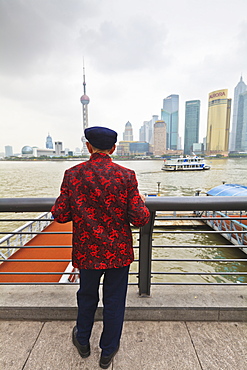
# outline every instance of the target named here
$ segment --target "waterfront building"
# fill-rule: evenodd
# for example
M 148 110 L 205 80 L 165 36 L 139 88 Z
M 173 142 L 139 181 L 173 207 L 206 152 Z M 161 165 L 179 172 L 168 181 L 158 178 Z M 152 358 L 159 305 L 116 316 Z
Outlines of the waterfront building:
M 119 141 L 117 148 L 117 155 L 122 156 L 126 156 L 127 154 L 127 156 L 131 154 L 130 151 L 130 143 L 132 142 L 128 141 Z
M 230 120 L 231 106 L 231 99 L 228 99 L 228 89 L 223 89 L 209 93 L 208 106 L 207 134 L 206 143 L 206 155 L 214 154 L 213 155 L 217 154 L 228 155 L 229 137 Z
M 80 99 L 81 105 L 82 103 L 82 109 L 83 127 L 83 132 L 81 140 L 82 142 L 83 147 L 82 148 L 82 153 L 84 154 L 88 154 L 88 152 L 86 144 L 86 139 L 84 135 L 84 131 L 87 127 L 88 129 L 88 105 L 90 101 L 89 97 L 86 94 L 86 89 L 85 72 L 85 68 L 83 64 L 83 94 Z
M 185 106 L 185 119 L 184 140 L 184 154 L 187 155 L 191 155 L 193 151 L 193 145 L 194 143 L 198 143 L 199 139 L 199 132 L 200 110 L 200 100 L 193 100 L 189 101 L 186 101 Z
M 34 155 L 33 150 L 34 149 L 30 146 L 27 145 L 23 147 L 21 151 L 22 158 L 23 157 L 33 157 Z
M 49 133 L 48 134 L 48 135 L 46 139 L 46 148 L 49 149 L 53 149 L 53 144 L 52 139 Z
M 247 91 L 247 86 L 244 82 L 242 76 L 241 76 L 240 80 L 236 86 L 234 90 L 233 112 L 232 119 L 231 129 L 230 138 L 230 145 L 229 150 L 232 151 L 236 151 L 236 143 L 237 125 L 238 109 L 240 94 L 241 94 Z
M 58 141 L 56 142 L 55 143 L 55 152 L 56 156 L 60 156 L 64 155 L 64 152 L 62 148 L 62 142 Z
M 166 142 L 167 149 L 176 150 L 178 149 L 178 145 L 179 125 L 179 95 L 173 94 L 162 100 L 164 101 L 163 102 L 163 108 L 161 111 L 161 120 L 163 120 L 166 124 L 166 133 L 167 137 Z
M 204 153 L 204 147 L 203 143 L 193 143 L 193 153 L 196 155 L 200 155 Z
M 164 154 L 166 150 L 166 141 L 167 137 L 166 124 L 163 120 L 158 120 L 154 125 L 154 147 L 153 154 L 156 155 L 160 156 Z
M 235 147 L 235 151 L 242 152 L 247 152 L 247 91 L 241 94 L 240 93 L 238 104 L 237 120 L 236 133 Z
M 137 141 L 135 142 L 131 142 L 129 145 L 130 152 L 133 156 L 135 154 L 138 155 L 148 155 L 149 153 L 149 143 L 145 142 Z
M 125 125 L 125 129 L 123 135 L 123 141 L 133 141 L 133 133 L 132 124 L 128 121 Z
M 5 145 L 5 157 L 9 157 L 13 156 L 13 150 L 12 146 L 7 145 L 6 147 Z
M 153 145 L 153 131 L 155 122 L 159 119 L 158 115 L 153 115 L 151 120 L 147 121 L 144 121 L 143 124 L 139 130 L 139 141 L 150 143 L 148 144 Z

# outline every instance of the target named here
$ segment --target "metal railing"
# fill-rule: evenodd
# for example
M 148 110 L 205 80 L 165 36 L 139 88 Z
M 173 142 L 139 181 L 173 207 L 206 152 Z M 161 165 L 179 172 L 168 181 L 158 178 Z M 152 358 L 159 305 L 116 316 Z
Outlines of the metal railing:
M 177 251 L 187 249 L 201 249 L 206 251 L 209 248 L 221 249 L 234 248 L 239 249 L 245 246 L 238 242 L 246 240 L 246 228 L 244 227 L 239 230 L 235 227 L 232 230 L 228 228 L 227 233 L 242 236 L 235 245 L 223 244 L 225 245 L 186 245 L 186 235 L 194 234 L 198 236 L 199 234 L 214 235 L 222 235 L 225 230 L 206 228 L 202 226 L 196 228 L 192 227 L 183 227 L 173 226 L 173 228 L 156 224 L 165 222 L 174 223 L 196 221 L 203 223 L 216 221 L 219 222 L 219 214 L 220 212 L 220 222 L 228 222 L 229 218 L 226 213 L 234 215 L 234 222 L 240 223 L 246 215 L 247 205 L 247 201 L 246 197 L 151 197 L 146 199 L 146 204 L 150 211 L 151 215 L 149 223 L 139 230 L 139 245 L 134 247 L 138 255 L 135 261 L 138 265 L 137 272 L 131 272 L 132 275 L 137 275 L 137 282 L 140 295 L 150 295 L 151 285 L 223 285 L 231 285 L 240 286 L 247 285 L 245 278 L 247 274 L 247 259 L 244 255 L 239 258 L 165 258 L 156 258 L 153 256 L 155 249 L 164 250 L 171 248 Z M 6 198 L 0 200 L 0 212 L 49 212 L 55 200 L 54 198 Z M 153 268 L 157 262 L 163 266 L 167 263 L 190 263 L 196 266 L 198 263 L 223 265 L 224 266 L 229 263 L 240 263 L 244 266 L 243 271 L 236 272 L 235 265 L 232 272 L 228 267 L 219 272 L 215 268 L 213 272 L 201 271 L 166 271 L 166 268 L 162 268 L 162 271 L 157 271 Z M 235 279 L 244 278 L 234 282 L 209 282 L 205 280 L 197 282 L 191 282 L 181 281 L 177 282 L 171 281 L 159 281 L 153 277 L 159 276 L 164 277 L 169 275 L 174 276 L 172 277 L 181 275 L 185 277 L 191 276 L 204 277 L 211 276 L 223 278 L 228 276 Z M 161 238 L 172 234 L 178 236 L 183 235 L 183 243 L 174 245 L 154 245 L 157 235 Z M 19 230 L 14 232 L 6 232 L 2 231 L 1 234 L 8 234 L 15 235 L 15 233 L 21 236 L 27 234 L 32 235 L 32 232 L 28 231 Z M 70 262 L 70 259 L 60 260 L 45 260 L 41 259 L 31 260 L 30 258 L 29 262 L 59 261 Z M 66 272 L 47 273 L 41 272 L 37 274 L 66 274 L 75 275 L 77 272 Z M 12 261 L 2 258 L 1 263 L 9 263 Z M 67 248 L 71 246 L 60 246 L 58 245 L 51 248 Z M 219 213 L 204 214 L 202 213 L 207 211 Z M 42 233 L 34 231 L 33 235 Z M 34 248 L 45 248 L 42 245 Z M 0 221 L 7 221 L 3 217 Z M 50 222 L 49 218 L 43 221 Z M 27 248 L 25 245 L 20 247 Z M 32 218 L 27 220 L 31 222 Z M 67 231 L 62 234 L 68 234 Z M 50 232 L 49 234 L 57 234 Z M 0 249 L 4 247 L 0 245 Z

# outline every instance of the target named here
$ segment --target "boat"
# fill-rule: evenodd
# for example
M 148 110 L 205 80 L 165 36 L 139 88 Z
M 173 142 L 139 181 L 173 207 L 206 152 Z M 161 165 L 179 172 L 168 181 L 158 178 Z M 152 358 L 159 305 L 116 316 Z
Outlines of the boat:
M 201 214 L 202 220 L 205 216 L 206 218 L 212 217 L 212 221 L 211 219 L 205 220 L 205 223 L 209 226 L 214 230 L 222 232 L 222 236 L 230 242 L 231 244 L 238 245 L 243 252 L 247 254 L 247 211 L 203 211 Z M 230 184 L 223 183 L 223 184 L 215 187 L 206 192 L 206 196 L 228 196 L 247 197 L 247 186 L 236 184 Z
M 167 161 L 165 158 L 164 163 L 162 167 L 162 170 L 167 171 L 192 171 L 209 170 L 210 166 L 206 165 L 204 159 L 204 158 L 196 156 L 188 156 L 184 157 L 181 157 L 172 159 Z

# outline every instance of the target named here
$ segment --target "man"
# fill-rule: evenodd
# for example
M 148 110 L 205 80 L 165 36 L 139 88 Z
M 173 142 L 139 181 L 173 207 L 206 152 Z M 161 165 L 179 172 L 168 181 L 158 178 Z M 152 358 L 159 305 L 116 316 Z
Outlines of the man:
M 65 172 L 64 178 L 61 187 L 61 193 L 52 209 L 52 213 L 56 221 L 62 223 L 73 220 L 73 239 L 72 260 L 73 266 L 80 269 L 80 287 L 77 293 L 78 312 L 77 323 L 73 330 L 72 335 L 73 344 L 77 347 L 79 353 L 84 359 L 90 355 L 90 337 L 93 325 L 95 312 L 99 301 L 99 287 L 100 279 L 104 274 L 103 287 L 103 329 L 100 340 L 100 346 L 102 350 L 100 360 L 100 368 L 107 369 L 110 365 L 119 347 L 124 317 L 129 267 L 134 258 L 130 223 L 138 227 L 144 226 L 149 220 L 149 212 L 144 203 L 144 197 L 139 194 L 137 182 L 134 171 L 130 170 L 112 162 L 109 155 L 114 152 L 117 139 L 117 133 L 107 128 L 97 126 L 85 129 L 85 137 L 88 141 L 86 144 L 91 156 L 89 160 L 71 168 Z

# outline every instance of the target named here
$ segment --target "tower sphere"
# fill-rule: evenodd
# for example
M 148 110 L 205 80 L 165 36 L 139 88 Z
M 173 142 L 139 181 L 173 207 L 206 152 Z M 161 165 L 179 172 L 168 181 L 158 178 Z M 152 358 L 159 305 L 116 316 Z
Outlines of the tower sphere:
M 89 104 L 90 100 L 88 96 L 86 95 L 82 95 L 84 96 L 81 96 L 80 100 L 82 104 Z
M 33 151 L 32 147 L 28 146 L 24 146 L 21 151 L 21 153 L 24 155 L 28 155 L 26 154 L 31 155 L 33 154 Z

